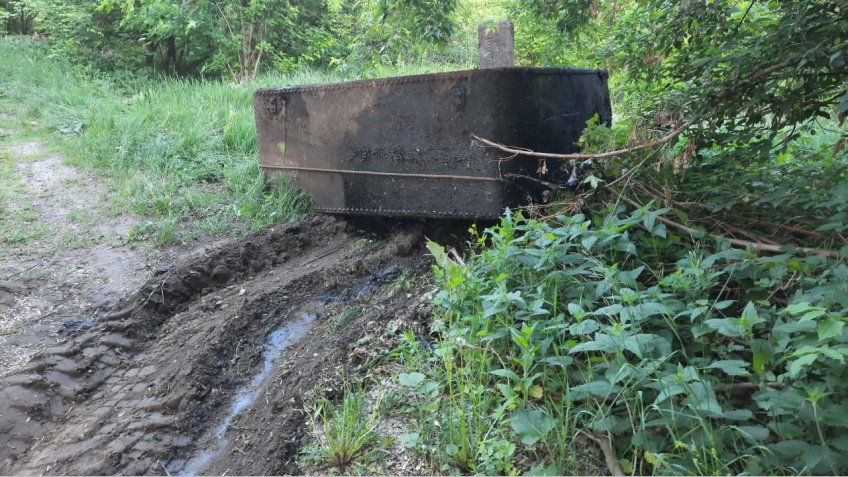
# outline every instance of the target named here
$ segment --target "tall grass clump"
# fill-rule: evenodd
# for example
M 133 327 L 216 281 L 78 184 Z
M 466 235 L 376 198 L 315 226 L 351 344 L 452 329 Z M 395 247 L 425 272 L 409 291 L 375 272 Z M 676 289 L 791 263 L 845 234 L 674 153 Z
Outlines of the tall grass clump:
M 364 392 L 347 390 L 340 403 L 335 404 L 325 398 L 317 402 L 312 409 L 312 418 L 315 434 L 319 442 L 316 458 L 342 471 L 350 469 L 360 463 L 364 463 L 369 459 L 369 455 L 383 444 L 376 431 L 378 422 L 378 412 L 380 401 L 379 394 L 376 401 L 369 406 L 369 402 Z
M 20 123 L 25 126 L 34 121 L 66 152 L 68 161 L 115 180 L 118 192 L 115 202 L 125 210 L 151 218 L 158 224 L 172 228 L 174 223 L 193 224 L 210 233 L 236 232 L 270 223 L 294 220 L 303 216 L 310 207 L 306 196 L 288 185 L 285 177 L 267 181 L 258 166 L 256 133 L 253 116 L 252 89 L 224 82 L 192 79 L 109 77 L 50 56 L 42 45 L 31 41 L 2 37 L 0 44 L 0 89 L 3 102 L 20 115 Z M 296 80 L 308 80 L 310 75 L 304 72 Z M 315 81 L 324 81 L 328 77 L 314 74 Z

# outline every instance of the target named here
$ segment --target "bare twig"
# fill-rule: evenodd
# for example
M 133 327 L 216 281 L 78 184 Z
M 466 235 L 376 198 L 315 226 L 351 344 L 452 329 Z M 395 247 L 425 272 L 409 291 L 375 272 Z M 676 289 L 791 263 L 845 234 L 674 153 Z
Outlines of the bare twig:
M 758 390 L 762 387 L 760 383 L 750 382 L 740 382 L 736 383 L 732 383 L 721 386 L 714 386 L 714 391 L 727 390 Z M 781 390 L 789 387 L 784 383 L 765 383 L 764 386 L 771 389 Z
M 472 135 L 473 139 L 485 145 L 511 154 L 556 159 L 603 159 L 616 157 L 661 145 L 677 137 L 687 128 L 692 124 L 687 122 L 682 126 L 672 131 L 665 136 L 657 140 L 629 148 L 601 153 L 583 154 L 584 153 L 564 154 L 536 152 L 503 145 L 480 137 L 476 135 Z
M 762 251 L 779 253 L 785 251 L 786 245 L 764 243 L 725 237 L 720 235 L 712 234 L 683 225 L 661 216 L 656 217 L 661 222 L 681 230 L 694 234 L 702 234 L 706 233 L 723 239 L 734 245 L 744 247 L 749 247 L 758 251 Z M 817 248 L 803 247 L 796 247 L 797 250 L 809 255 L 825 256 L 831 258 L 839 258 L 842 256 L 835 251 Z M 633 206 L 639 208 L 643 207 L 636 202 L 622 195 L 621 199 Z
M 780 245 L 779 243 L 769 239 L 763 237 L 759 237 L 750 232 L 740 228 L 727 223 L 721 221 L 713 217 L 709 217 L 710 221 L 711 220 L 731 234 L 738 234 L 746 237 L 752 240 L 769 244 L 774 245 Z
M 738 219 L 773 227 L 777 227 L 792 232 L 824 239 L 829 238 L 821 233 L 794 226 L 787 225 L 754 218 L 742 216 L 726 210 L 724 213 Z

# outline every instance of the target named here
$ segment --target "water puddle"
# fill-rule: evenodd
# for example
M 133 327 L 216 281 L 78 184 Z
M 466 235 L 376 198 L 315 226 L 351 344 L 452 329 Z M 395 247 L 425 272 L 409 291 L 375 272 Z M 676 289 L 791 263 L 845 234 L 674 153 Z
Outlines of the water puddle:
M 198 453 L 184 464 L 177 475 L 192 476 L 198 475 L 214 459 L 225 451 L 230 442 L 224 436 L 238 415 L 253 404 L 262 391 L 261 385 L 273 369 L 276 361 L 282 351 L 290 345 L 305 337 L 316 317 L 316 313 L 302 311 L 297 313 L 295 318 L 269 334 L 263 348 L 263 365 L 249 383 L 239 388 L 236 393 L 227 415 L 205 440 L 209 443 L 206 448 Z

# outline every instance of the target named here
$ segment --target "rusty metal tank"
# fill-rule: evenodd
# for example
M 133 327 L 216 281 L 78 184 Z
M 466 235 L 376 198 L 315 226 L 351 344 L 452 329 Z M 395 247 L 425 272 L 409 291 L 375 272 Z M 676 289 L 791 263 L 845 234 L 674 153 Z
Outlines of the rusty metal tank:
M 606 71 L 600 70 L 548 68 L 496 68 L 326 84 L 263 89 L 255 92 L 254 101 L 261 167 L 270 177 L 280 173 L 291 173 L 295 184 L 312 194 L 316 211 L 345 214 L 483 219 L 497 218 L 505 208 L 538 200 L 543 189 L 538 182 L 539 160 L 521 156 L 502 161 L 505 154 L 472 141 L 472 134 L 503 144 L 537 151 L 565 153 L 578 152 L 575 145 L 588 119 L 597 114 L 601 123 L 610 123 L 611 115 Z

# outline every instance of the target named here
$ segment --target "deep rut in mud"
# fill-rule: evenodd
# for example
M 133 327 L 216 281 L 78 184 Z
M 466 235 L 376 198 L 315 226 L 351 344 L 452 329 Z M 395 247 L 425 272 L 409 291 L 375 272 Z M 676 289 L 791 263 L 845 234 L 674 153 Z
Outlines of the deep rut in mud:
M 390 234 L 375 247 L 366 247 L 345 221 L 317 216 L 306 221 L 264 230 L 154 277 L 91 329 L 82 330 L 61 346 L 42 350 L 29 365 L 0 381 L 0 474 L 279 474 L 300 472 L 293 460 L 305 437 L 302 393 L 316 385 L 329 367 L 346 364 L 366 322 L 389 319 L 409 308 L 401 299 L 372 300 L 375 290 L 406 273 L 423 268 L 421 249 L 421 228 L 411 227 Z M 368 303 L 367 312 L 328 333 L 327 319 L 353 303 Z

